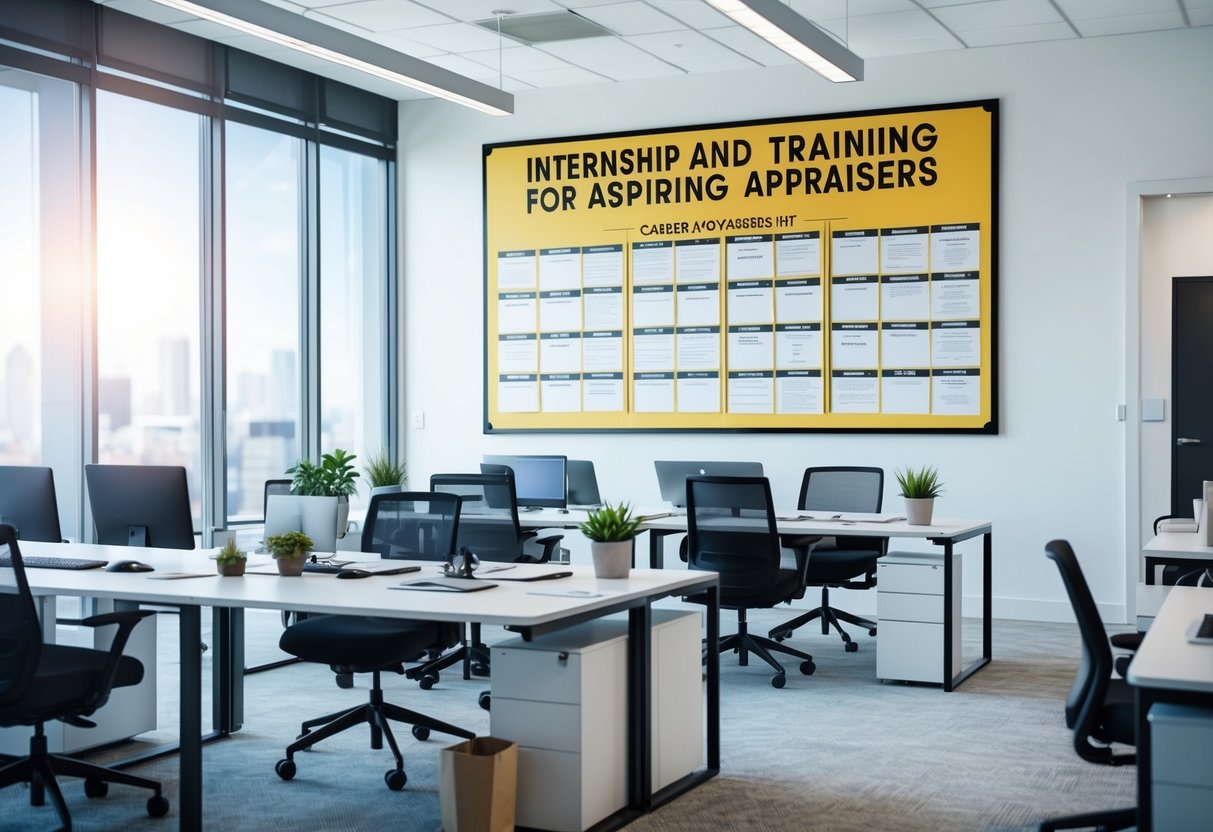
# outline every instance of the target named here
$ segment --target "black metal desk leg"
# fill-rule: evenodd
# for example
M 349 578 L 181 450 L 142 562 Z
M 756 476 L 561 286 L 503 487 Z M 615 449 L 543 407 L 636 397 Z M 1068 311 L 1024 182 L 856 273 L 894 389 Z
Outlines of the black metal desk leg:
M 983 535 L 983 656 L 987 661 L 992 659 L 992 530 Z
M 952 663 L 953 639 L 953 608 L 952 601 L 955 576 L 953 572 L 952 558 L 954 544 L 950 538 L 943 542 L 944 550 L 943 623 L 943 659 L 942 663 L 943 691 L 948 692 L 953 691 L 953 672 Z
M 651 726 L 651 604 L 647 598 L 643 605 L 629 610 L 627 655 L 628 661 L 628 798 L 631 808 L 647 811 L 651 808 L 652 798 Z
M 213 668 L 212 688 L 213 698 L 213 724 L 215 731 L 221 735 L 233 733 L 242 727 L 243 715 L 244 637 L 244 610 L 239 608 L 225 608 L 215 607 L 212 614 Z
M 202 828 L 202 743 L 201 720 L 201 639 L 200 608 L 196 606 L 181 606 L 180 613 L 179 648 L 180 652 L 180 758 L 180 784 L 179 805 L 180 829 L 184 832 L 200 832 Z
M 707 768 L 712 772 L 718 771 L 720 766 L 720 653 L 718 648 L 719 636 L 720 599 L 718 582 L 707 591 L 706 626 L 707 713 Z

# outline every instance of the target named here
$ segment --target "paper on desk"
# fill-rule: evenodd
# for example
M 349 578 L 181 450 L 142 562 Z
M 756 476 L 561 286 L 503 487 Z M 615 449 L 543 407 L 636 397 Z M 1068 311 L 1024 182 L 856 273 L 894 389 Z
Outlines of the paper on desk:
M 389 588 L 399 590 L 407 590 L 441 592 L 473 592 L 496 587 L 495 583 L 474 579 L 439 577 L 415 579 L 401 582 Z

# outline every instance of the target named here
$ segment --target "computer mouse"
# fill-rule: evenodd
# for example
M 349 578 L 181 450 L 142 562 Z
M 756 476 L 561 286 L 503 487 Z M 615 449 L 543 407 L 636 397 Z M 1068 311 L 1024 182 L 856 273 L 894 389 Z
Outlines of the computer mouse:
M 119 560 L 113 562 L 106 566 L 105 571 L 110 572 L 123 572 L 130 573 L 149 572 L 154 571 L 154 567 L 145 563 L 134 560 Z
M 368 571 L 360 569 L 344 569 L 337 573 L 337 578 L 342 579 L 357 579 L 371 577 L 372 573 Z

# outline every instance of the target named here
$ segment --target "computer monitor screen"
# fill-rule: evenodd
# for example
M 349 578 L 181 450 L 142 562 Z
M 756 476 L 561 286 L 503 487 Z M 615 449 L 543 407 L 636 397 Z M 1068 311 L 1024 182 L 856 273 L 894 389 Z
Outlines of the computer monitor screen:
M 84 467 L 88 494 L 98 541 L 103 544 L 183 549 L 195 548 L 192 514 L 185 469 L 179 466 L 89 464 Z
M 52 468 L 47 467 L 29 466 L 0 466 L 0 523 L 12 526 L 16 531 L 17 540 L 24 541 L 62 542 Z
M 566 467 L 567 461 L 565 456 L 516 456 L 486 455 L 483 459 L 484 464 L 507 466 L 513 471 L 517 504 L 521 507 L 536 508 L 551 507 L 564 509 L 567 505 L 566 482 Z
M 654 462 L 662 499 L 680 508 L 686 506 L 686 478 L 690 476 L 744 476 L 759 477 L 763 476 L 763 465 L 757 462 L 713 461 L 667 461 L 661 460 Z
M 264 538 L 290 531 L 301 531 L 312 540 L 314 552 L 332 552 L 336 551 L 338 505 L 336 497 L 283 495 L 271 494 L 266 499 L 266 514 L 264 530 Z

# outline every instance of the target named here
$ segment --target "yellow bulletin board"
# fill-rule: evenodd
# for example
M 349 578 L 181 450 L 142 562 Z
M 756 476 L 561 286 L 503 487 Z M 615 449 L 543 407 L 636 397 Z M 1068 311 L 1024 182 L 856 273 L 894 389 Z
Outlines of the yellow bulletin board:
M 997 433 L 997 100 L 484 145 L 485 275 L 485 431 L 893 431 Z

